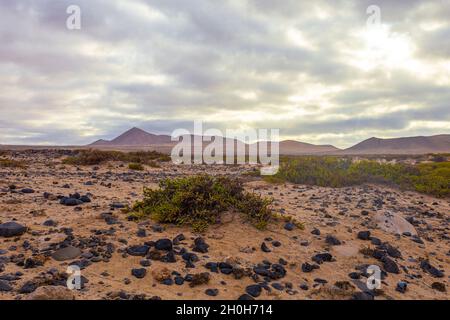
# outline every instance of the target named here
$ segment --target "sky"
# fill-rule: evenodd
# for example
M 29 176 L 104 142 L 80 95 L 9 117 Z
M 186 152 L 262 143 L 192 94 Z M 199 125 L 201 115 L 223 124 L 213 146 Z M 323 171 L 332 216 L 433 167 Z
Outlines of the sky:
M 373 136 L 383 138 L 450 133 L 450 0 L 420 1 L 361 0 L 357 1 L 243 0 L 96 0 L 1 0 L 0 8 L 0 144 L 35 144 L 62 145 L 85 144 L 101 138 L 110 139 L 135 126 L 154 133 L 169 133 L 178 128 L 190 128 L 194 120 L 204 121 L 206 127 L 222 129 L 278 128 L 282 139 L 293 139 L 316 144 L 332 144 L 338 147 L 347 147 Z M 67 7 L 75 4 L 81 9 L 80 29 L 67 29 Z M 377 21 L 374 11 L 367 12 L 369 5 L 378 6 L 380 15 Z

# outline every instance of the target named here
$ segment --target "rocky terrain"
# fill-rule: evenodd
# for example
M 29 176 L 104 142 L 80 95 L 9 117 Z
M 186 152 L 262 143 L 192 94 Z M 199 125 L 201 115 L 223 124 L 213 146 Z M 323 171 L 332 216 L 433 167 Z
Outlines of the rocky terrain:
M 338 189 L 289 184 L 270 184 L 244 173 L 252 169 L 246 166 L 177 166 L 166 162 L 159 168 L 146 167 L 145 171 L 130 171 L 125 163 L 113 162 L 106 165 L 78 167 L 60 164 L 67 151 L 18 151 L 13 154 L 14 159 L 32 161 L 27 169 L 15 168 L 0 168 L 0 299 L 269 299 L 449 299 L 448 284 L 450 270 L 449 199 L 440 199 L 377 185 L 368 185 Z M 291 215 L 304 224 L 304 229 L 289 223 L 275 222 L 262 232 L 243 221 L 233 212 L 226 213 L 221 222 L 202 234 L 194 234 L 190 228 L 156 224 L 152 221 L 129 221 L 123 209 L 142 197 L 143 186 L 156 188 L 159 179 L 198 173 L 220 174 L 243 177 L 246 189 L 274 199 L 273 210 L 282 215 Z M 381 288 L 370 291 L 366 285 L 368 265 L 378 265 L 382 271 Z M 66 289 L 67 268 L 71 264 L 81 268 L 81 290 Z

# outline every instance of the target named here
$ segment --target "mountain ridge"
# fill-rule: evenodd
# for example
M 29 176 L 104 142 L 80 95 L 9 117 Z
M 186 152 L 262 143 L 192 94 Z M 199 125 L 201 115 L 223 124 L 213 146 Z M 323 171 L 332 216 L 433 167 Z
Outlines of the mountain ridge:
M 438 134 L 440 135 L 391 138 L 382 138 L 372 137 L 362 141 L 346 149 L 340 149 L 330 144 L 318 145 L 289 139 L 280 141 L 279 148 L 280 154 L 293 155 L 321 154 L 325 155 L 360 154 L 415 154 L 438 153 L 450 153 L 450 134 Z M 133 127 L 111 140 L 100 139 L 88 145 L 94 147 L 118 147 L 122 146 L 135 147 L 166 145 L 174 145 L 179 143 L 171 140 L 171 136 L 153 134 L 139 128 Z M 254 143 L 259 144 L 263 142 L 259 141 Z

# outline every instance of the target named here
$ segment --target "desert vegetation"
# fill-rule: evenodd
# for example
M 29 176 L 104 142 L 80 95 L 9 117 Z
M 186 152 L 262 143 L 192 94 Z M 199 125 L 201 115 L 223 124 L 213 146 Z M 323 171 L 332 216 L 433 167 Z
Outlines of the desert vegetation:
M 170 156 L 154 151 L 120 152 L 122 151 L 108 151 L 92 149 L 88 150 L 79 150 L 75 155 L 67 157 L 63 161 L 64 164 L 77 165 L 98 165 L 105 162 L 112 161 L 120 161 L 132 163 L 143 164 L 149 164 L 155 161 L 170 161 Z
M 144 166 L 142 164 L 138 163 L 129 163 L 128 168 L 131 170 L 139 171 L 143 171 L 144 170 Z
M 285 157 L 281 159 L 280 170 L 275 176 L 265 178 L 269 181 L 275 182 L 280 181 L 287 181 L 295 183 L 332 187 L 342 187 L 366 183 L 376 183 L 393 185 L 406 190 L 412 190 L 433 195 L 439 197 L 448 197 L 450 194 L 450 162 L 446 161 L 427 163 L 422 163 L 415 165 L 400 163 L 384 163 L 372 160 L 366 160 L 354 161 L 348 158 L 330 157 L 300 156 L 302 157 Z
M 215 177 L 208 175 L 197 175 L 194 176 L 163 180 L 160 184 L 160 188 L 156 190 L 145 188 L 143 200 L 136 203 L 132 208 L 133 212 L 130 217 L 134 219 L 149 217 L 159 222 L 181 225 L 191 225 L 194 231 L 199 232 L 206 230 L 209 225 L 219 222 L 223 212 L 230 210 L 239 211 L 246 220 L 259 229 L 264 229 L 272 216 L 269 206 L 272 200 L 266 198 L 262 198 L 258 195 L 244 191 L 242 184 L 239 180 L 225 177 Z
M 26 164 L 24 161 L 14 160 L 15 159 L 0 158 L 0 167 L 3 168 L 26 168 Z

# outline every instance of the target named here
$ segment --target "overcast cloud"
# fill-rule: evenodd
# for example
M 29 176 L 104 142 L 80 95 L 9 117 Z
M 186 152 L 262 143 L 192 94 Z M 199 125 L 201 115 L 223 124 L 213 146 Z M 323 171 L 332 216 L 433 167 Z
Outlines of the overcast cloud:
M 135 126 L 157 133 L 170 133 L 174 128 L 189 127 L 192 120 L 202 120 L 219 128 L 280 128 L 282 138 L 346 147 L 369 137 L 393 137 L 450 133 L 450 0 L 422 1 L 376 1 L 224 0 L 220 1 L 206 0 L 5 0 L 0 2 L 0 144 L 85 144 L 100 138 L 112 138 L 123 131 Z M 66 25 L 66 7 L 77 4 L 81 9 L 81 30 L 67 30 Z M 381 27 L 366 29 L 368 5 L 378 5 L 381 10 Z

